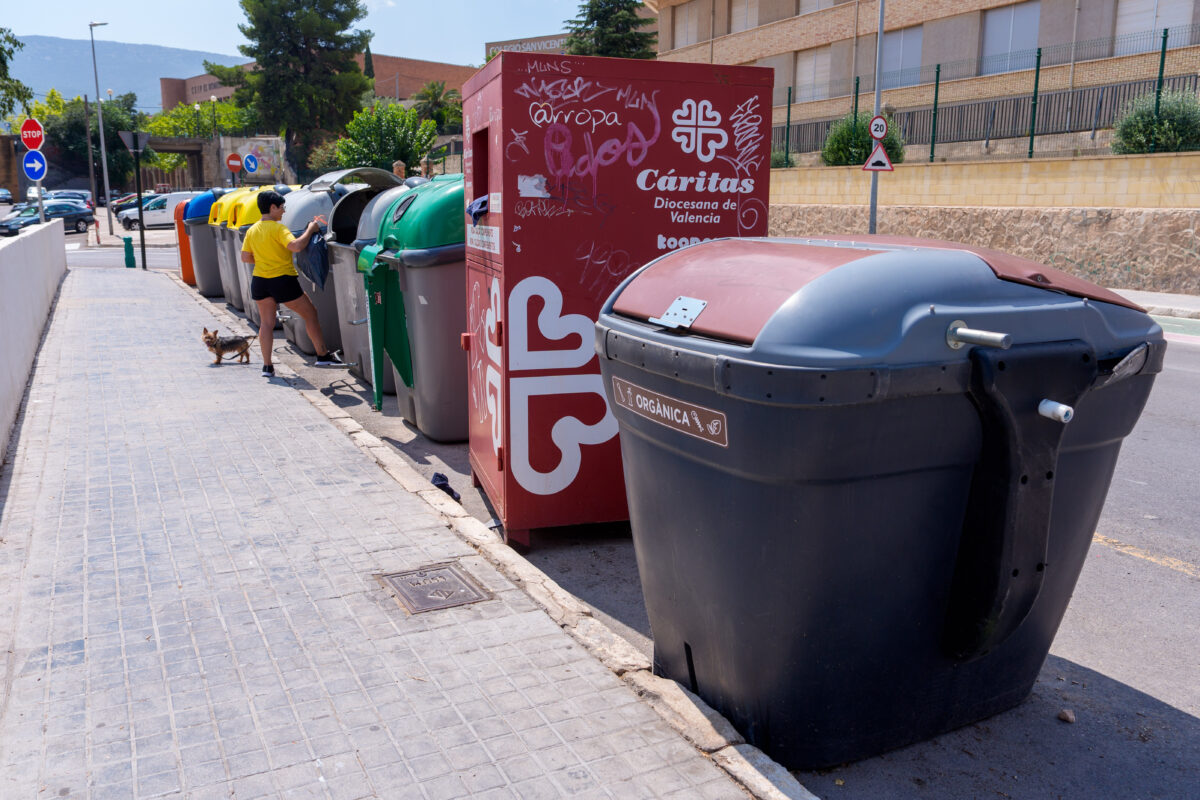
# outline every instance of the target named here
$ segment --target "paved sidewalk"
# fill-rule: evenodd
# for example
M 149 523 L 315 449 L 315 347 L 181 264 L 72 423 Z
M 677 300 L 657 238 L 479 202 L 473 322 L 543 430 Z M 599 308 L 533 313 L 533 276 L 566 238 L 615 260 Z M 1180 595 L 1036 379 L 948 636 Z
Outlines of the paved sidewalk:
M 65 280 L 0 483 L 0 667 L 0 797 L 381 798 L 746 797 L 746 793 L 448 528 L 424 501 L 401 488 L 291 386 L 260 378 L 257 348 L 251 366 L 214 366 L 198 335 L 214 318 L 165 274 L 121 269 L 74 269 Z M 495 595 L 486 602 L 409 617 L 375 576 L 455 559 Z

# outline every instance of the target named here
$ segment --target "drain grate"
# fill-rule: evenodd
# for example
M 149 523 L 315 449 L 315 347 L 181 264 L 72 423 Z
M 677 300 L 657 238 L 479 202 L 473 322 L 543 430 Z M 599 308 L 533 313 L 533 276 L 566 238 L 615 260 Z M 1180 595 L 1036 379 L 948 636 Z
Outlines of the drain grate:
M 455 563 L 441 563 L 427 566 L 419 569 L 383 575 L 382 580 L 395 591 L 398 599 L 409 613 L 415 614 L 469 604 L 491 599 L 492 594 L 479 585 L 471 576 Z

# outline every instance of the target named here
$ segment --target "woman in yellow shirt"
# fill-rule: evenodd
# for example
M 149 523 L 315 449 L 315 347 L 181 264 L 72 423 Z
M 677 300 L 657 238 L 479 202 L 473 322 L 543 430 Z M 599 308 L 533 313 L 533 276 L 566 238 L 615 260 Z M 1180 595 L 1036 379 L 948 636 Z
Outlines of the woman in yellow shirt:
M 264 363 L 262 373 L 266 378 L 275 376 L 272 362 L 273 324 L 278 304 L 283 304 L 300 316 L 317 352 L 315 366 L 342 366 L 343 362 L 336 354 L 328 351 L 320 329 L 317 310 L 300 285 L 291 255 L 303 250 L 325 219 L 319 215 L 309 223 L 300 237 L 294 237 L 280 221 L 284 212 L 285 197 L 274 191 L 265 191 L 258 194 L 256 202 L 263 217 L 248 230 L 244 239 L 241 255 L 242 262 L 254 264 L 251 285 L 251 298 L 257 303 L 262 323 L 259 330 L 260 347 Z

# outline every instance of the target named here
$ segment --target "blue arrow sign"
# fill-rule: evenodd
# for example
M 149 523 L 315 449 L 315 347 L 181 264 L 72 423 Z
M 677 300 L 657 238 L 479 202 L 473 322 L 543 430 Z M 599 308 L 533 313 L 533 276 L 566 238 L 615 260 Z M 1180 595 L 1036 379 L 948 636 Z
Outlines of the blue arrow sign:
M 22 165 L 24 173 L 29 180 L 38 181 L 42 180 L 46 173 L 47 164 L 45 156 L 39 151 L 30 151 L 25 153 L 22 159 Z
M 247 173 L 253 173 L 257 171 L 258 165 L 257 158 L 252 154 L 248 154 L 243 157 L 243 167 Z

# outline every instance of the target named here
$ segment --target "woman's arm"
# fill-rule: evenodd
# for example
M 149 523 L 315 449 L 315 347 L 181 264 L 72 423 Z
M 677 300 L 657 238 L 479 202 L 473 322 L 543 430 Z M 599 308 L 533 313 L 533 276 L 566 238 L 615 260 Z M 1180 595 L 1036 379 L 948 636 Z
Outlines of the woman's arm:
M 301 235 L 288 243 L 287 249 L 292 252 L 300 252 L 306 247 L 313 234 L 320 229 L 320 225 L 325 224 L 325 219 L 322 215 L 318 215 L 306 226 L 305 230 Z

